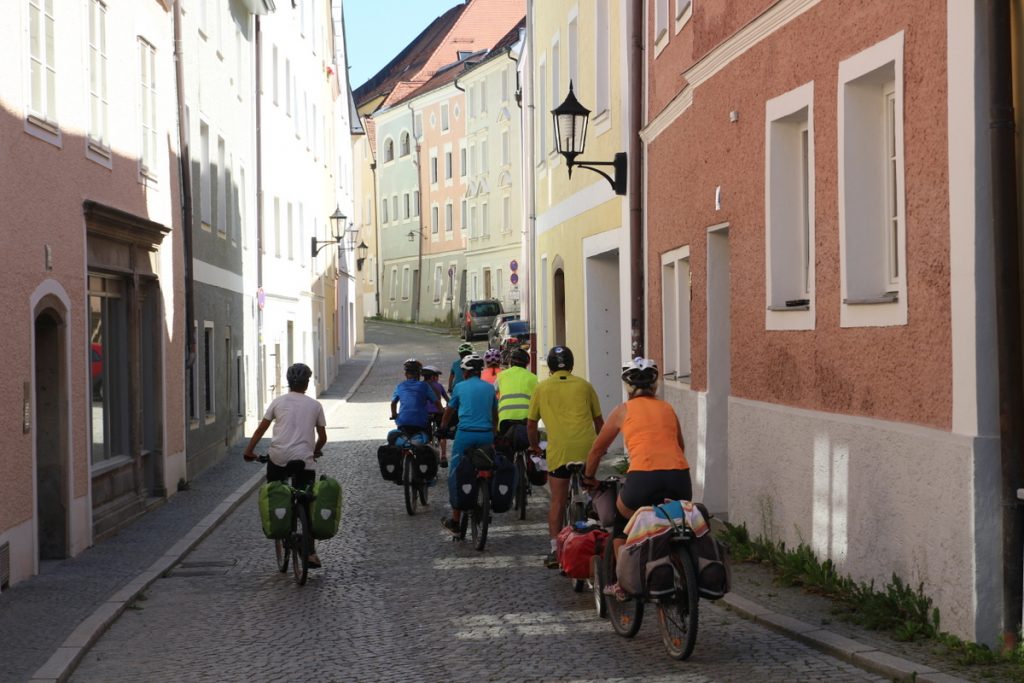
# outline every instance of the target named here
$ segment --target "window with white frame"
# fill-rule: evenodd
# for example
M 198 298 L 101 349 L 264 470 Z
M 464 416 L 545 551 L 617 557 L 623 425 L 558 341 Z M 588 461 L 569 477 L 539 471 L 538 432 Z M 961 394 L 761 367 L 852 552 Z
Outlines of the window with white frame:
M 280 198 L 276 196 L 273 201 L 274 217 L 274 234 L 275 256 L 280 257 L 281 255 L 281 221 Z
M 405 300 L 409 299 L 410 295 L 411 272 L 409 266 L 404 266 L 402 273 L 402 299 Z
M 595 118 L 610 110 L 610 52 L 609 9 L 608 0 L 596 0 L 595 41 Z
M 661 260 L 662 314 L 663 330 L 664 358 L 663 377 L 667 380 L 673 379 L 689 382 L 691 372 L 690 349 L 690 303 L 691 299 L 689 247 L 685 246 L 663 254 Z
M 499 268 L 496 271 L 496 291 L 495 293 L 496 297 L 500 299 L 503 298 L 503 269 Z
M 381 204 L 381 223 L 385 224 L 389 222 L 388 215 L 388 198 L 383 198 Z
M 391 207 L 391 215 L 393 220 L 397 222 L 399 220 L 398 201 L 398 195 L 396 194 L 392 196 Z
M 140 73 L 140 93 L 141 165 L 142 171 L 148 175 L 154 175 L 157 167 L 157 117 L 155 49 L 152 45 L 143 39 L 139 37 Z
M 450 150 L 445 152 L 445 179 L 450 181 L 453 177 L 453 164 L 452 153 Z
M 471 85 L 467 88 L 466 93 L 468 112 L 468 117 L 473 119 L 476 115 L 476 106 L 475 102 L 476 96 L 476 85 Z
M 471 144 L 469 148 L 469 174 L 472 175 L 476 172 L 476 148 L 475 144 Z
M 539 106 L 537 115 L 539 119 L 538 124 L 539 133 L 538 138 L 538 165 L 545 163 L 547 150 L 547 129 L 551 122 L 550 116 L 547 105 L 547 95 L 546 64 L 543 59 L 539 62 L 538 73 L 538 80 Z
M 271 51 L 272 57 L 272 100 L 275 106 L 279 106 L 279 67 L 278 48 L 276 44 L 274 44 Z
M 438 160 L 436 154 L 431 154 L 430 159 L 430 180 L 431 184 L 437 184 L 438 180 Z
M 30 95 L 29 100 L 29 114 L 44 122 L 55 126 L 57 120 L 56 99 L 55 23 L 54 12 L 55 0 L 29 0 Z
M 423 133 L 422 117 L 422 113 L 417 112 L 414 117 L 414 136 L 418 139 L 420 139 Z
M 305 219 L 304 206 L 304 202 L 299 202 L 297 209 L 297 222 L 299 230 L 298 254 L 303 254 L 302 246 L 308 243 L 306 239 L 306 229 L 307 225 Z M 312 228 L 312 235 L 317 234 L 315 222 Z M 300 261 L 303 268 L 305 267 L 305 259 L 300 256 Z M 291 233 L 289 233 L 289 242 L 292 238 Z
M 765 198 L 766 202 L 766 329 L 814 329 L 813 301 L 814 283 L 814 158 L 813 135 L 813 83 L 809 83 L 766 102 Z
M 489 224 L 489 220 L 488 203 L 484 201 L 481 205 L 481 236 L 486 237 L 490 235 Z
M 485 137 L 480 144 L 480 172 L 484 174 L 487 170 L 489 165 L 488 142 Z
M 502 197 L 502 233 L 507 233 L 511 232 L 511 198 L 508 194 Z
M 568 24 L 567 41 L 567 61 L 569 82 L 577 89 L 579 88 L 578 71 L 578 21 L 576 16 L 572 16 Z
M 467 150 L 465 146 L 460 146 L 460 177 L 465 177 L 467 173 Z
M 433 300 L 438 303 L 441 299 L 443 284 L 443 269 L 442 265 L 435 265 L 435 271 L 433 293 Z
M 398 293 L 398 277 L 397 266 L 393 266 L 391 270 L 391 285 L 389 290 L 390 294 L 390 300 L 393 301 L 397 299 Z
M 668 39 L 668 26 L 669 0 L 655 0 L 655 17 L 654 34 L 656 50 L 663 48 Z
M 510 131 L 506 129 L 501 130 L 501 165 L 506 166 L 510 164 L 511 156 Z
M 468 215 L 467 204 L 467 200 L 463 199 L 460 205 L 460 228 L 462 232 L 466 232 L 467 228 Z
M 390 138 L 386 138 L 384 142 L 383 161 L 386 163 L 394 160 L 394 141 Z
M 431 230 L 432 234 L 437 235 L 439 232 L 439 207 L 434 204 L 431 208 Z
M 479 84 L 480 114 L 486 114 L 487 110 L 487 83 L 486 78 L 483 78 Z
M 839 68 L 839 178 L 840 256 L 842 303 L 840 323 L 843 327 L 907 325 L 907 292 L 905 253 L 903 133 L 903 36 L 901 32 L 841 62 Z
M 675 11 L 676 31 L 678 31 L 689 19 L 692 15 L 692 0 L 675 0 Z
M 500 76 L 500 89 L 501 99 L 503 103 L 508 103 L 510 91 L 509 85 L 510 81 L 510 69 L 507 68 L 502 70 Z
M 200 220 L 208 229 L 212 222 L 211 164 L 210 149 L 210 134 L 209 127 L 206 122 L 200 121 Z
M 410 135 L 408 131 L 402 131 L 400 138 L 400 156 L 404 157 L 409 155 L 411 152 L 411 148 Z
M 440 107 L 441 127 L 441 131 L 445 132 L 449 130 L 449 107 L 447 103 L 442 103 Z
M 560 41 L 557 39 L 552 42 L 550 68 L 551 94 L 551 100 L 552 104 L 561 102 L 565 96 L 562 91 L 560 83 L 560 64 L 561 60 Z M 551 151 L 555 151 L 553 145 Z M 552 134 L 552 143 L 554 137 Z
M 285 93 L 285 107 L 287 116 L 292 116 L 293 100 L 292 94 L 293 90 L 293 81 L 292 77 L 290 59 L 286 58 L 285 61 L 285 73 L 284 77 Z
M 217 136 L 217 165 L 211 174 L 215 187 L 212 195 L 215 199 L 216 205 L 214 215 L 216 221 L 215 226 L 218 234 L 223 237 L 226 235 L 227 208 L 226 167 L 226 145 L 223 137 Z
M 89 70 L 90 114 L 89 140 L 109 150 L 107 71 L 107 52 L 106 48 L 107 10 L 106 5 L 99 0 L 91 0 L 89 6 Z
M 445 230 L 447 234 L 453 232 L 453 205 L 450 201 L 445 204 Z
M 204 374 L 204 412 L 207 419 L 214 417 L 215 413 L 215 369 L 214 364 L 216 351 L 214 337 L 214 322 L 204 321 L 202 355 Z
M 413 194 L 412 215 L 416 217 L 420 216 L 420 194 L 418 190 L 414 190 Z
M 470 216 L 469 223 L 470 237 L 475 238 L 479 236 L 479 232 L 477 216 L 477 205 L 470 206 Z
M 404 219 L 409 219 L 411 215 L 411 195 L 407 192 L 403 194 L 403 203 L 404 207 L 403 216 Z

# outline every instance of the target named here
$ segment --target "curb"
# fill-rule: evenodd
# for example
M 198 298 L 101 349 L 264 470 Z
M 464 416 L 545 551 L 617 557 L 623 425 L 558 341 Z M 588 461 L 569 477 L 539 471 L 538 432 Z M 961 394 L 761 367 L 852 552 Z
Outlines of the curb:
M 730 592 L 720 600 L 729 610 L 740 616 L 797 641 L 870 672 L 892 679 L 908 679 L 923 683 L 969 683 L 969 681 L 937 670 L 929 666 L 917 663 L 882 651 L 872 646 L 770 610 L 753 601 Z
M 33 675 L 28 683 L 65 683 L 90 648 L 125 610 L 152 584 L 176 565 L 201 542 L 264 481 L 265 469 L 261 468 L 258 472 L 229 495 L 164 553 L 156 562 L 113 594 L 88 617 L 80 623 L 42 666 Z M 374 366 L 380 352 L 379 345 L 373 344 L 372 356 L 366 368 L 350 389 L 340 401 L 345 402 L 358 390 Z
M 88 617 L 81 622 L 43 666 L 39 668 L 31 678 L 30 683 L 49 683 L 66 681 L 87 651 L 137 597 L 175 565 L 217 527 L 219 523 L 261 484 L 266 472 L 262 469 L 227 497 L 172 546 L 146 570 L 113 594 Z

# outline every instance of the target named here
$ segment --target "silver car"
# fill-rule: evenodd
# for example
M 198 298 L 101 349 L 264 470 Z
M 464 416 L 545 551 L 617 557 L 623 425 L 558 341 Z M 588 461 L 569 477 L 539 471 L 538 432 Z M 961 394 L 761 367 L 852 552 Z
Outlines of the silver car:
M 463 336 L 468 342 L 479 335 L 486 335 L 497 315 L 503 312 L 500 301 L 496 299 L 469 301 L 463 315 L 463 323 L 462 328 Z

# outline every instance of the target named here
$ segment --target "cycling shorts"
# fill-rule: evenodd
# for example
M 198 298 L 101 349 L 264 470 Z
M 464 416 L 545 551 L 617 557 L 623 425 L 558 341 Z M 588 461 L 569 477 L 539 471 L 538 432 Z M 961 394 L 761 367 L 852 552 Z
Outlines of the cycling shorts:
M 692 485 L 689 469 L 677 470 L 630 471 L 620 489 L 619 497 L 625 506 L 634 511 L 644 506 L 659 504 L 667 500 L 692 500 Z M 618 513 L 616 514 L 615 535 L 621 535 L 628 520 Z

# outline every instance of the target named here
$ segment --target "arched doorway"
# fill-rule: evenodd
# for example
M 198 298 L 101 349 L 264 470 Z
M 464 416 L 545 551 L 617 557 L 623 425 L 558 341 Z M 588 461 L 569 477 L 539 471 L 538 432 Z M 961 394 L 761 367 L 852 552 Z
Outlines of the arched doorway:
M 554 271 L 553 278 L 553 290 L 552 294 L 553 302 L 554 332 L 554 345 L 566 345 L 565 298 L 565 278 L 563 269 L 558 268 Z
M 66 452 L 67 436 L 65 379 L 67 370 L 64 360 L 66 345 L 66 327 L 60 314 L 49 307 L 38 314 L 35 320 L 35 364 L 34 369 L 35 399 L 34 403 L 36 459 L 36 508 L 39 560 L 61 559 L 68 556 L 68 477 Z

